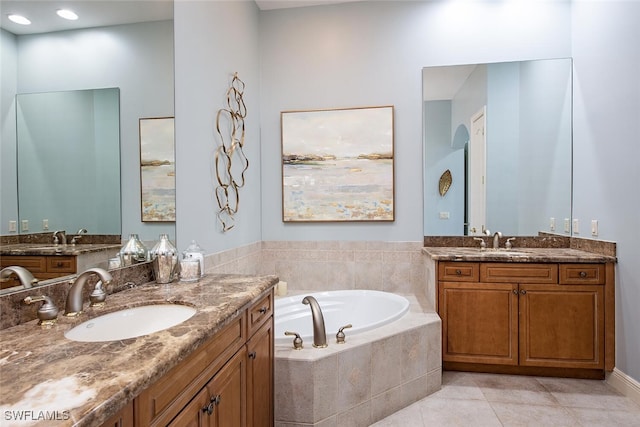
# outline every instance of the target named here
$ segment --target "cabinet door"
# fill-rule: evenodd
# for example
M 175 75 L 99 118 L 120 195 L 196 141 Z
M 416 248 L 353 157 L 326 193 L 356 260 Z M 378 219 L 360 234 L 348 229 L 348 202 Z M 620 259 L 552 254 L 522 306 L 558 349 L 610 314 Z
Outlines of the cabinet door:
M 249 426 L 254 427 L 271 427 L 274 425 L 273 404 L 273 374 L 274 364 L 273 329 L 273 320 L 271 319 L 264 324 L 247 343 L 248 360 L 247 371 L 247 421 Z
M 169 425 L 175 427 L 196 426 L 219 427 L 243 427 L 247 425 L 245 413 L 246 407 L 245 393 L 246 385 L 246 350 L 243 346 L 223 367 L 173 420 Z
M 604 291 L 602 286 L 596 285 L 520 285 L 520 364 L 526 366 L 604 369 Z
M 509 365 L 518 365 L 518 304 L 517 285 L 504 283 L 484 283 L 440 282 L 439 309 L 443 327 L 443 361 Z
M 133 402 L 131 402 L 122 409 L 103 423 L 102 427 L 134 427 Z

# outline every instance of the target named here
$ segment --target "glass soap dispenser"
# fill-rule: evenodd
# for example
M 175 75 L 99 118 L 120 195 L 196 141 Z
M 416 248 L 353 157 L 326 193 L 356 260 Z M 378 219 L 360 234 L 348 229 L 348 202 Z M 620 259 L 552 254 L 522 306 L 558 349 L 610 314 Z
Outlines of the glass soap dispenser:
M 195 240 L 192 240 L 190 245 L 183 251 L 183 260 L 195 260 L 199 262 L 200 266 L 200 277 L 204 276 L 205 272 L 204 259 L 204 253 L 202 248 L 198 244 Z

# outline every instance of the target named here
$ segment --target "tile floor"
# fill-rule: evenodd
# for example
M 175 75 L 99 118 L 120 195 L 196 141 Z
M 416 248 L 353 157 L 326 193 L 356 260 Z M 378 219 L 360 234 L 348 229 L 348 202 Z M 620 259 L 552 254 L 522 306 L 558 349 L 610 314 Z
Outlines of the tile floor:
M 640 426 L 640 406 L 619 393 L 603 381 L 485 374 L 479 373 L 444 372 L 441 390 L 376 423 L 375 427 L 399 426 L 403 427 L 484 426 L 524 426 L 547 427 L 556 426 L 571 427 L 575 426 L 630 427 Z

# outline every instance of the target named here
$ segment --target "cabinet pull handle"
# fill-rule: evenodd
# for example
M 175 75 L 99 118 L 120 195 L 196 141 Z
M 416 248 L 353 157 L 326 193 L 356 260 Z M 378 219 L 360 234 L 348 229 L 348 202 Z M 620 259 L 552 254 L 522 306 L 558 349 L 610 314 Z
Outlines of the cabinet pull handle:
M 456 269 L 455 272 L 455 274 L 459 276 L 459 275 L 463 274 L 462 273 L 460 269 Z
M 255 351 L 251 352 L 248 355 L 249 358 L 251 359 L 255 359 L 256 357 L 257 356 Z
M 265 314 L 268 310 L 267 307 L 261 307 L 259 310 L 259 311 L 261 314 Z
M 525 295 L 526 294 L 526 290 L 522 290 L 520 291 L 521 295 Z
M 586 278 L 587 277 L 587 273 L 584 271 L 580 271 L 579 275 L 581 279 L 582 278 Z
M 212 415 L 215 405 L 218 405 L 220 402 L 220 395 L 217 395 L 210 398 L 210 403 L 202 408 L 202 411 L 207 413 L 208 415 Z

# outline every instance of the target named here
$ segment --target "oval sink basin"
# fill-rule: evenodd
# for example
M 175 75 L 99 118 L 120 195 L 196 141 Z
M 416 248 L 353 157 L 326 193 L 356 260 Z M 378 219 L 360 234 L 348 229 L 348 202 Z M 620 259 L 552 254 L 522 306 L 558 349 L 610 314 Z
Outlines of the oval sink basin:
M 119 340 L 138 337 L 163 330 L 179 324 L 189 319 L 196 313 L 196 309 L 188 306 L 177 304 L 156 304 L 130 308 L 106 314 L 86 321 L 76 326 L 65 333 L 65 337 L 73 341 L 90 342 L 99 342 Z

